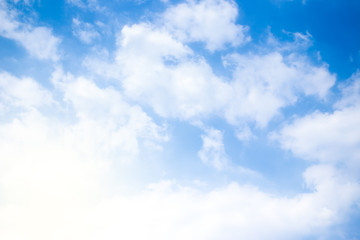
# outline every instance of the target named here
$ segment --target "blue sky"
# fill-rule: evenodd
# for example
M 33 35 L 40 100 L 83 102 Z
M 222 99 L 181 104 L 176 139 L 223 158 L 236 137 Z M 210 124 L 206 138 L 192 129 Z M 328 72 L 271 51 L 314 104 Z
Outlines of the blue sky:
M 360 1 L 314 0 L 264 0 L 242 1 L 218 0 L 185 1 L 77 0 L 54 1 L 44 0 L 0 0 L 0 239 L 192 239 L 196 240 L 221 239 L 359 239 L 360 169 L 360 29 Z

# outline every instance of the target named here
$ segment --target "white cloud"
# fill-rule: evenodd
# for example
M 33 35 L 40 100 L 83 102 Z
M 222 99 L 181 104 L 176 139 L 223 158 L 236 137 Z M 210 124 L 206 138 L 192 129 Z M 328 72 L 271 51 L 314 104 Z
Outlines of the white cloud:
M 0 125 L 0 190 L 2 198 L 0 205 L 0 238 L 5 239 L 25 238 L 30 239 L 112 239 L 197 239 L 277 239 L 300 239 L 308 234 L 321 235 L 334 225 L 343 221 L 352 204 L 359 199 L 359 185 L 348 178 L 346 174 L 330 166 L 322 165 L 311 167 L 304 174 L 306 184 L 314 190 L 309 193 L 299 194 L 293 197 L 281 197 L 264 192 L 252 186 L 241 185 L 234 183 L 204 192 L 184 186 L 178 185 L 173 181 L 161 182 L 144 191 L 131 195 L 118 193 L 116 184 L 133 184 L 122 177 L 110 178 L 112 168 L 118 165 L 113 161 L 108 161 L 108 152 L 104 150 L 104 144 L 126 152 L 126 148 L 118 145 L 112 145 L 112 133 L 116 133 L 116 128 L 108 127 L 113 121 L 100 125 L 98 120 L 90 120 L 95 117 L 91 109 L 96 102 L 106 109 L 98 117 L 103 120 L 124 114 L 129 111 L 128 107 L 122 106 L 118 94 L 111 89 L 100 89 L 87 79 L 66 79 L 70 92 L 65 85 L 66 99 L 75 105 L 76 112 L 82 113 L 88 119 L 73 123 L 60 122 L 33 110 L 24 113 L 21 117 Z M 120 101 L 121 114 L 110 109 Z M 119 123 L 130 131 L 135 131 L 130 125 Z M 120 136 L 131 142 L 131 136 L 125 134 Z M 215 139 L 219 139 L 219 132 L 214 130 Z M 215 148 L 222 150 L 221 144 L 214 144 Z M 137 121 L 141 118 L 130 113 Z M 117 152 L 116 157 L 121 156 L 121 152 Z
M 0 26 L 0 36 L 14 40 L 20 44 L 33 56 L 40 59 L 56 61 L 60 58 L 58 51 L 58 45 L 60 44 L 61 40 L 53 35 L 51 30 L 47 27 L 36 27 L 26 23 L 23 23 L 17 20 L 18 13 L 13 10 L 9 9 L 7 4 L 4 0 L 0 0 L 0 22 L 2 23 Z
M 165 117 L 177 117 L 188 120 L 214 114 L 225 115 L 226 120 L 235 125 L 242 125 L 247 122 L 256 122 L 258 126 L 264 127 L 275 116 L 280 113 L 281 108 L 296 103 L 298 94 L 315 95 L 322 99 L 326 97 L 328 91 L 335 81 L 335 76 L 329 73 L 326 65 L 315 67 L 306 58 L 300 55 L 284 55 L 278 52 L 262 55 L 248 54 L 244 55 L 236 54 L 229 55 L 224 58 L 224 63 L 230 70 L 234 69 L 232 82 L 226 82 L 215 75 L 208 64 L 185 45 L 175 39 L 167 32 L 148 24 L 125 26 L 119 36 L 119 48 L 117 54 L 117 64 L 120 74 L 114 76 L 121 79 L 126 94 L 132 98 L 153 107 L 158 114 Z
M 191 0 L 168 8 L 165 12 L 162 20 L 168 30 L 183 42 L 187 42 L 200 41 L 206 43 L 206 48 L 212 51 L 224 48 L 227 43 L 233 46 L 238 46 L 249 41 L 250 37 L 247 33 L 248 27 L 240 25 L 235 23 L 237 17 L 238 11 L 235 1 L 217 0 L 208 0 L 196 1 Z
M 360 151 L 359 147 L 360 141 L 360 129 L 359 125 L 360 113 L 359 80 L 357 73 L 352 77 L 353 83 L 343 90 L 345 95 L 340 101 L 335 104 L 336 109 L 331 113 L 323 113 L 318 111 L 304 117 L 299 118 L 282 128 L 279 133 L 274 137 L 280 141 L 282 148 L 290 150 L 299 156 L 305 159 L 334 163 L 339 162 L 345 163 L 352 167 L 360 167 L 358 163 L 360 158 Z
M 20 107 L 29 108 L 45 106 L 54 103 L 51 92 L 45 89 L 39 84 L 31 78 L 24 78 L 20 79 L 13 76 L 8 73 L 4 72 L 0 72 L 0 105 L 4 104 L 3 109 L 9 111 L 14 107 Z
M 359 199 L 359 185 L 351 181 L 342 173 L 329 166 L 316 166 L 307 170 L 304 175 L 306 183 L 315 190 L 310 193 L 299 194 L 294 197 L 281 197 L 266 193 L 252 186 L 243 186 L 235 183 L 205 192 L 179 185 L 175 181 L 153 184 L 149 190 L 130 195 L 119 193 L 114 185 L 119 184 L 108 178 L 109 172 L 116 164 L 107 161 L 100 141 L 93 145 L 86 145 L 90 137 L 98 138 L 96 125 L 87 126 L 80 135 L 77 127 L 81 124 L 84 128 L 84 123 L 79 123 L 74 126 L 65 126 L 62 122 L 49 119 L 36 111 L 32 111 L 9 123 L 0 125 L 0 190 L 2 197 L 0 204 L 0 238 L 5 239 L 25 238 L 30 239 L 117 239 L 197 239 L 272 239 L 299 239 L 309 234 L 320 235 L 333 225 L 341 222 L 353 203 Z M 91 91 L 89 95 L 103 102 L 102 91 L 91 85 L 84 88 Z M 89 84 L 76 79 L 73 84 Z M 103 143 L 112 142 L 107 135 Z M 132 185 L 133 183 L 126 181 L 122 184 Z M 120 175 L 115 181 L 122 181 Z
M 125 26 L 118 38 L 119 48 L 117 53 L 116 64 L 120 69 L 122 76 L 121 80 L 126 94 L 132 98 L 153 107 L 158 114 L 164 117 L 178 117 L 184 119 L 196 118 L 200 115 L 208 114 L 223 105 L 227 98 L 226 94 L 228 86 L 213 74 L 209 65 L 202 59 L 196 59 L 191 49 L 174 39 L 168 32 L 155 29 L 150 25 L 142 24 L 141 25 Z
M 253 119 L 260 126 L 266 126 L 271 119 L 278 114 L 281 109 L 286 106 L 293 105 L 297 100 L 299 94 L 312 95 L 316 95 L 320 98 L 325 98 L 330 88 L 335 83 L 335 76 L 329 73 L 327 66 L 314 67 L 304 57 L 295 55 L 285 56 L 278 52 L 274 52 L 266 55 L 243 55 L 235 54 L 224 57 L 224 65 L 235 68 L 231 85 L 233 90 L 234 96 L 229 103 L 225 111 L 225 115 L 229 122 L 234 123 L 244 121 L 243 119 L 252 121 Z
M 78 18 L 73 18 L 73 33 L 78 39 L 84 43 L 90 44 L 91 43 L 96 39 L 100 37 L 100 35 L 99 33 L 92 24 L 80 21 Z
M 200 158 L 203 162 L 204 163 L 213 167 L 217 169 L 218 170 L 223 170 L 228 164 L 228 157 L 225 151 L 225 148 L 223 142 L 223 136 L 222 132 L 216 129 L 209 129 L 206 131 L 206 135 L 201 135 L 203 143 L 202 147 L 198 154 Z
M 347 83 L 349 85 L 339 85 L 342 87 L 340 87 L 342 91 L 342 99 L 341 99 L 335 104 L 335 108 L 338 109 L 342 109 L 348 107 L 355 107 L 360 105 L 360 72 L 358 69 L 357 72 L 352 75 L 348 80 Z
M 69 104 L 78 119 L 78 123 L 70 127 L 70 135 L 71 141 L 77 141 L 82 142 L 78 148 L 83 150 L 92 149 L 99 151 L 93 153 L 94 157 L 99 155 L 108 159 L 115 159 L 122 162 L 132 162 L 138 155 L 140 148 L 145 148 L 144 143 L 149 142 L 153 142 L 155 147 L 159 143 L 167 140 L 167 138 L 164 127 L 155 124 L 149 116 L 138 106 L 134 106 L 130 105 L 124 101 L 119 91 L 110 87 L 100 88 L 92 81 L 82 77 L 76 78 L 71 75 L 64 75 L 61 70 L 57 70 L 53 76 L 53 81 L 59 90 L 63 92 L 65 102 Z
M 284 127 L 280 132 L 279 140 L 283 148 L 291 150 L 297 155 L 303 158 L 313 160 L 318 160 L 323 162 L 350 161 L 354 164 L 360 159 L 360 151 L 359 147 L 360 141 L 360 130 L 358 122 L 360 118 L 360 111 L 359 106 L 355 108 L 347 108 L 342 110 L 338 110 L 331 114 L 316 112 L 308 116 L 296 120 L 291 124 Z
M 44 122 L 38 122 L 37 127 L 20 125 L 17 131 L 23 133 L 16 138 L 14 134 L 12 141 L 21 141 L 23 145 L 15 145 L 1 138 L 0 144 L 9 148 L 2 152 L 0 187 L 2 195 L 2 201 L 0 205 L 0 237 L 4 239 L 24 238 L 41 240 L 46 239 L 145 239 L 187 239 L 191 240 L 220 239 L 300 239 L 308 235 L 320 236 L 335 224 L 340 223 L 355 200 L 359 199 L 359 185 L 346 179 L 345 175 L 328 166 L 318 166 L 308 169 L 304 176 L 308 184 L 314 188 L 314 192 L 301 194 L 294 197 L 281 197 L 266 193 L 252 186 L 242 186 L 236 183 L 205 192 L 179 185 L 172 181 L 167 181 L 152 185 L 148 190 L 132 195 L 119 194 L 112 189 L 111 183 L 103 180 L 107 168 L 97 162 L 93 162 L 75 148 L 67 148 L 42 133 Z M 31 142 L 18 139 L 28 133 L 30 138 L 36 136 Z M 0 131 L 3 132 L 5 126 L 1 126 Z M 9 134 L 17 129 L 13 127 Z M 111 189 L 110 193 L 103 190 Z

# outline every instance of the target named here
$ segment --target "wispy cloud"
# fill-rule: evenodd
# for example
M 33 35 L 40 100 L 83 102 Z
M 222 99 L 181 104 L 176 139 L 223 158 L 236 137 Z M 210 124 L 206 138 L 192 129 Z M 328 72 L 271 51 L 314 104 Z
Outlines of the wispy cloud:
M 24 47 L 31 55 L 39 59 L 49 60 L 56 61 L 60 58 L 58 47 L 61 41 L 60 38 L 54 36 L 51 29 L 47 27 L 39 26 L 34 26 L 29 23 L 24 23 L 18 20 L 17 18 L 19 14 L 16 10 L 11 10 L 5 0 L 1 0 L 0 3 L 0 22 L 2 23 L 0 27 L 0 35 L 7 38 L 14 40 Z

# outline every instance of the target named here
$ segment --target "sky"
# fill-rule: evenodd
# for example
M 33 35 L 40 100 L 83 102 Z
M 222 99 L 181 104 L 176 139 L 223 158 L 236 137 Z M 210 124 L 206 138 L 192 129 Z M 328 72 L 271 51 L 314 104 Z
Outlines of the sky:
M 185 1 L 151 0 L 0 0 L 0 240 L 73 240 L 157 239 L 217 240 L 302 239 L 309 240 L 360 239 L 360 16 L 360 2 L 356 0 L 191 0 Z

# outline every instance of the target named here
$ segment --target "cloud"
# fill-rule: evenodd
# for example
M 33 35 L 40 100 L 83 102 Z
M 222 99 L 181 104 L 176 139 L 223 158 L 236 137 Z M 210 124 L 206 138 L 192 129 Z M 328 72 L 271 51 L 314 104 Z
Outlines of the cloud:
M 296 103 L 299 95 L 314 95 L 321 99 L 325 99 L 329 90 L 335 82 L 335 76 L 329 72 L 327 65 L 314 66 L 305 56 L 294 53 L 290 54 L 278 51 L 262 54 L 229 54 L 222 59 L 227 70 L 234 72 L 231 80 L 226 81 L 213 73 L 212 69 L 205 59 L 199 55 L 164 29 L 160 29 L 153 25 L 143 23 L 124 27 L 118 37 L 118 49 L 114 68 L 107 63 L 103 69 L 109 69 L 108 74 L 97 70 L 96 65 L 93 71 L 108 76 L 112 74 L 114 78 L 120 80 L 127 96 L 143 104 L 150 105 L 160 116 L 192 120 L 213 115 L 225 116 L 226 120 L 231 124 L 241 126 L 249 122 L 254 122 L 261 127 L 265 127 L 269 121 L 279 114 L 282 108 Z
M 58 45 L 60 44 L 61 40 L 53 35 L 51 29 L 47 27 L 36 27 L 29 24 L 20 22 L 17 18 L 19 13 L 13 10 L 10 10 L 8 4 L 4 0 L 0 0 L 0 22 L 2 23 L 0 27 L 0 36 L 14 40 L 20 44 L 34 57 L 44 60 L 50 60 L 55 61 L 59 60 L 60 56 L 58 52 Z
M 333 112 L 321 112 L 317 111 L 309 115 L 295 119 L 293 122 L 283 127 L 275 137 L 280 143 L 283 148 L 290 150 L 295 154 L 305 159 L 319 161 L 326 163 L 335 163 L 342 162 L 349 166 L 359 169 L 360 149 L 359 151 L 360 137 L 360 128 L 357 120 L 360 119 L 359 75 L 357 72 L 350 80 L 353 82 L 349 86 L 343 89 L 343 98 L 338 101 Z
M 342 92 L 342 98 L 337 102 L 336 102 L 334 107 L 337 109 L 343 109 L 349 107 L 355 107 L 360 105 L 360 72 L 358 69 L 346 82 L 346 84 L 344 84 L 340 85 L 340 89 Z
M 291 124 L 284 127 L 280 132 L 279 140 L 283 148 L 291 150 L 297 155 L 305 159 L 316 160 L 324 162 L 351 161 L 354 163 L 358 161 L 360 157 L 360 153 L 358 148 L 360 141 L 360 130 L 358 126 L 358 120 L 360 116 L 360 112 L 359 107 L 355 108 L 349 108 L 338 110 L 331 114 L 316 112 L 308 116 L 296 120 Z
M 0 187 L 2 195 L 2 201 L 0 205 L 0 237 L 6 239 L 16 238 L 39 239 L 97 239 L 101 238 L 112 239 L 190 239 L 264 239 L 301 239 L 305 236 L 322 236 L 335 224 L 340 223 L 355 200 L 359 199 L 359 184 L 347 180 L 346 175 L 328 166 L 316 166 L 307 170 L 304 176 L 306 181 L 314 190 L 310 193 L 299 194 L 293 197 L 282 197 L 264 192 L 253 186 L 234 183 L 204 192 L 196 189 L 180 185 L 173 181 L 165 181 L 153 184 L 146 190 L 133 194 L 123 194 L 116 192 L 112 182 L 106 180 L 107 170 L 112 167 L 104 165 L 101 160 L 94 160 L 91 154 L 79 151 L 74 147 L 66 147 L 65 141 L 61 144 L 49 134 L 44 134 L 44 122 L 37 118 L 37 125 L 20 124 L 12 128 L 8 125 L 0 127 L 1 137 L 0 144 L 7 149 L 1 152 L 1 170 Z M 11 140 L 4 139 L 4 129 Z M 21 141 L 22 145 L 14 145 L 15 141 Z M 30 141 L 22 136 L 32 137 Z
M 233 1 L 219 0 L 212 0 L 194 1 L 190 0 L 183 3 L 170 7 L 164 12 L 162 20 L 168 30 L 183 42 L 196 42 L 198 41 L 206 43 L 206 48 L 212 51 L 224 48 L 226 44 L 234 46 L 238 46 L 251 40 L 247 32 L 249 28 L 235 23 L 237 17 L 238 11 L 236 3 Z
M 89 44 L 93 42 L 96 39 L 100 37 L 100 35 L 98 31 L 96 31 L 95 27 L 91 24 L 90 23 L 82 22 L 77 18 L 73 18 L 73 33 L 78 39 L 84 43 Z
M 329 73 L 326 65 L 318 67 L 311 65 L 304 56 L 292 55 L 288 56 L 279 52 L 274 52 L 262 55 L 248 54 L 244 55 L 234 54 L 226 56 L 223 60 L 225 65 L 234 68 L 233 75 L 233 81 L 231 84 L 234 96 L 228 104 L 225 111 L 225 115 L 229 122 L 234 123 L 249 120 L 254 120 L 260 126 L 264 127 L 273 117 L 277 115 L 282 108 L 296 103 L 300 94 L 310 95 L 314 95 L 320 98 L 325 98 L 329 90 L 335 82 L 335 76 Z
M 116 159 L 121 162 L 130 162 L 136 159 L 140 148 L 146 148 L 146 143 L 151 143 L 155 146 L 159 143 L 167 140 L 167 136 L 165 130 L 165 126 L 160 126 L 154 123 L 150 117 L 137 105 L 129 105 L 123 98 L 120 92 L 112 87 L 100 88 L 92 81 L 83 77 L 76 78 L 71 75 L 64 75 L 60 69 L 53 73 L 52 81 L 63 94 L 63 99 L 73 111 L 79 122 L 72 127 L 71 134 L 78 134 L 74 140 L 77 141 L 79 136 L 82 143 L 78 148 L 99 150 L 99 153 L 93 153 L 94 157 L 100 154 L 110 159 Z
M 118 38 L 118 44 L 119 46 L 116 58 L 116 64 L 119 68 L 122 75 L 120 79 L 124 88 L 126 94 L 133 99 L 151 106 L 160 115 L 164 117 L 175 117 L 183 119 L 189 119 L 210 113 L 223 105 L 227 98 L 226 95 L 228 86 L 212 73 L 210 66 L 201 58 L 197 60 L 191 49 L 175 39 L 166 31 L 159 30 L 148 24 L 138 24 L 140 25 L 125 26 Z
M 299 239 L 311 235 L 320 236 L 325 234 L 329 228 L 343 221 L 352 204 L 359 199 L 359 185 L 348 178 L 346 174 L 330 166 L 324 165 L 313 166 L 304 173 L 305 182 L 313 191 L 306 193 L 302 193 L 292 197 L 283 197 L 264 192 L 253 186 L 231 183 L 219 188 L 203 191 L 178 184 L 172 180 L 150 185 L 148 189 L 132 194 L 119 193 L 115 184 L 134 184 L 119 176 L 115 180 L 109 177 L 110 170 L 117 164 L 107 161 L 101 144 L 86 145 L 90 136 L 98 137 L 95 124 L 87 127 L 80 135 L 76 125 L 65 126 L 48 118 L 36 111 L 32 111 L 9 123 L 0 125 L 0 145 L 1 149 L 0 188 L 2 199 L 0 206 L 0 237 L 4 239 L 20 238 L 35 239 L 97 239 L 101 238 L 112 239 L 188 239 L 232 239 L 236 238 L 257 239 Z M 112 141 L 107 136 L 103 142 L 108 144 Z
M 198 153 L 198 155 L 202 161 L 202 162 L 215 168 L 218 170 L 222 170 L 227 166 L 228 162 L 228 158 L 226 153 L 225 150 L 223 142 L 223 135 L 220 130 L 214 129 L 209 129 L 206 131 L 206 135 L 202 135 L 203 144 L 201 149 Z
M 12 108 L 21 107 L 21 108 L 30 109 L 36 107 L 48 106 L 54 103 L 51 92 L 45 89 L 37 82 L 30 78 L 23 78 L 19 79 L 6 72 L 0 72 L 0 107 L 3 111 L 8 113 L 12 111 Z M 0 109 L 0 114 L 2 112 Z
M 160 142 L 164 140 L 160 130 L 140 108 L 126 103 L 119 92 L 111 87 L 101 88 L 90 80 L 82 77 L 77 78 L 58 69 L 53 76 L 53 81 L 59 91 L 64 93 L 64 105 L 69 104 L 67 114 L 77 116 L 73 119 L 62 115 L 61 119 L 50 113 L 46 114 L 37 110 L 38 104 L 34 108 L 20 110 L 21 114 L 8 121 L 0 123 L 0 190 L 2 198 L 0 205 L 0 237 L 4 239 L 20 238 L 35 239 L 97 239 L 101 238 L 114 239 L 124 238 L 129 239 L 198 239 L 232 239 L 236 238 L 257 239 L 299 239 L 308 235 L 321 235 L 334 225 L 343 221 L 352 204 L 359 199 L 359 185 L 344 173 L 328 165 L 313 166 L 304 172 L 304 179 L 311 192 L 299 194 L 293 197 L 284 197 L 265 192 L 253 186 L 234 183 L 204 191 L 178 184 L 172 180 L 150 185 L 148 189 L 132 194 L 120 193 L 117 188 L 118 184 L 134 185 L 122 175 L 113 178 L 112 168 L 119 170 L 118 161 L 123 161 L 142 149 L 138 145 L 142 138 Z M 215 150 L 215 156 L 223 156 L 224 150 L 221 141 L 221 132 L 212 128 L 204 137 L 204 149 Z M 11 92 L 11 86 L 5 85 L 5 92 Z M 20 92 L 15 95 L 20 98 L 28 93 Z M 47 92 L 39 85 L 40 92 Z M 12 77 L 12 81 L 23 81 Z

